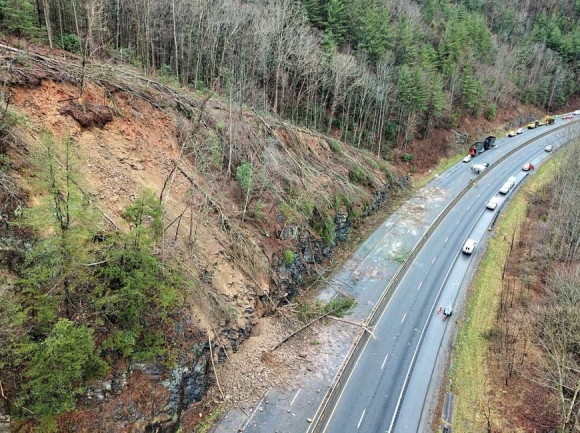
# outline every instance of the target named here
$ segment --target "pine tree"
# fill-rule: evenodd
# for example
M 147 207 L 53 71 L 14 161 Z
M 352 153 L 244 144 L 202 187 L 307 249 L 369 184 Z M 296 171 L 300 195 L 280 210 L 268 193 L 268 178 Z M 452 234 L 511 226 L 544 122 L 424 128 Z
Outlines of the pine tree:
M 0 27 L 11 33 L 21 36 L 29 36 L 34 34 L 36 30 L 34 24 L 34 5 L 28 0 L 0 0 Z
M 320 27 L 323 21 L 322 16 L 322 8 L 320 0 L 302 0 L 302 3 L 310 21 L 312 25 L 316 27 Z
M 348 15 L 345 0 L 329 0 L 329 1 L 326 7 L 326 29 L 332 32 L 333 39 L 337 46 L 341 46 L 345 42 L 348 26 Z
M 93 339 L 93 331 L 84 326 L 78 326 L 66 319 L 60 319 L 56 324 L 47 338 L 41 343 L 28 346 L 32 361 L 26 373 L 29 380 L 24 383 L 22 401 L 36 416 L 50 416 L 74 409 L 76 396 L 84 392 L 83 384 L 87 380 L 102 377 L 107 369 L 106 364 L 95 353 L 95 347 Z
M 479 115 L 483 105 L 484 92 L 482 83 L 474 76 L 473 67 L 470 62 L 464 68 L 461 81 L 462 104 L 474 114 Z
M 412 65 L 416 64 L 418 52 L 418 45 L 415 39 L 414 30 L 405 16 L 402 16 L 399 21 L 397 31 L 396 54 L 396 60 L 398 64 L 405 65 Z
M 387 8 L 371 0 L 355 3 L 352 33 L 353 41 L 356 45 L 357 49 L 365 51 L 373 63 L 376 63 L 385 53 L 390 46 L 392 37 L 392 33 L 390 23 L 390 14 Z

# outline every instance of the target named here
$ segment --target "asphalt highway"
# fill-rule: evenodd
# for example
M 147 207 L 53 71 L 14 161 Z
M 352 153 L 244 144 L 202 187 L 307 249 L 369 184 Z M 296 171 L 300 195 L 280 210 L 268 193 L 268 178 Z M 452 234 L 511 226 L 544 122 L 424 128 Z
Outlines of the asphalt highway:
M 412 432 L 417 431 L 434 364 L 438 355 L 442 336 L 449 322 L 443 322 L 437 312 L 438 307 L 453 304 L 458 293 L 465 288 L 464 276 L 480 252 L 479 245 L 472 257 L 460 254 L 461 247 L 468 236 L 479 241 L 485 234 L 494 212 L 485 208 L 485 202 L 495 195 L 506 179 L 515 174 L 519 183 L 525 175 L 520 168 L 526 162 L 537 164 L 548 155 L 543 149 L 548 144 L 557 145 L 568 137 L 566 130 L 553 133 L 529 145 L 489 171 L 454 207 L 418 254 L 399 285 L 389 291 L 387 307 L 379 311 L 373 338 L 363 338 L 354 353 L 355 367 L 334 378 L 340 366 L 346 365 L 348 349 L 359 329 L 330 326 L 332 346 L 326 349 L 324 366 L 310 373 L 296 376 L 290 389 L 271 389 L 264 395 L 256 397 L 256 406 L 227 410 L 210 431 L 217 433 L 237 431 L 290 433 L 322 431 L 331 432 Z M 443 209 L 476 177 L 470 170 L 472 164 L 484 162 L 493 163 L 518 146 L 563 124 L 573 122 L 558 120 L 555 125 L 528 130 L 516 137 L 498 139 L 496 147 L 478 156 L 468 163 L 458 163 L 432 181 L 385 221 L 358 249 L 318 297 L 328 302 L 337 292 L 336 288 L 353 296 L 358 302 L 348 320 L 357 321 L 366 319 L 378 307 L 381 296 L 400 266 L 396 256 L 401 252 L 410 251 Z M 336 390 L 325 398 L 325 391 L 330 388 Z M 506 197 L 501 195 L 499 208 Z
M 374 334 L 376 338 L 368 338 L 352 370 L 345 374 L 338 386 L 340 391 L 333 406 L 316 430 L 326 432 L 413 432 L 417 431 L 427 389 L 446 323 L 437 310 L 453 303 L 467 270 L 476 255 L 463 254 L 460 249 L 468 238 L 481 242 L 495 212 L 485 208 L 485 203 L 496 194 L 501 202 L 507 198 L 497 192 L 510 176 L 516 176 L 518 183 L 527 175 L 520 168 L 529 161 L 538 166 L 549 154 L 543 150 L 547 143 L 556 144 L 555 149 L 566 138 L 564 133 L 557 133 L 525 147 L 491 170 L 454 207 L 435 231 L 415 259 L 380 316 Z M 455 167 L 450 175 L 444 177 L 440 184 L 466 186 L 475 176 L 470 169 L 471 163 L 479 163 L 508 150 L 498 147 L 482 154 L 469 163 Z

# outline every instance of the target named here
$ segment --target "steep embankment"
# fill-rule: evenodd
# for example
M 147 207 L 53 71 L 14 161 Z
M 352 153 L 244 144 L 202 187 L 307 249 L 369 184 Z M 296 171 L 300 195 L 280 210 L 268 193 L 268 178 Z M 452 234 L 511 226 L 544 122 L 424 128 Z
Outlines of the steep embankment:
M 232 105 L 211 93 L 203 94 L 180 90 L 140 75 L 131 69 L 91 63 L 69 56 L 51 58 L 2 46 L 0 56 L 8 68 L 1 71 L 6 105 L 0 150 L 5 162 L 2 173 L 14 188 L 2 188 L 3 199 L 13 192 L 15 200 L 2 200 L 0 238 L 3 297 L 25 305 L 27 293 L 20 280 L 31 269 L 32 251 L 56 229 L 39 230 L 20 216 L 48 201 L 58 206 L 44 218 L 60 217 L 58 203 L 73 203 L 52 186 L 42 186 L 37 182 L 48 167 L 66 170 L 63 178 L 77 186 L 84 210 L 79 215 L 97 214 L 99 230 L 92 234 L 92 245 L 108 242 L 117 232 L 136 233 L 142 221 L 153 225 L 156 215 L 143 213 L 139 220 L 128 214 L 128 206 L 142 204 L 141 192 L 149 189 L 163 206 L 160 238 L 148 248 L 160 263 L 177 265 L 182 284 L 167 318 L 148 317 L 143 337 L 161 330 L 165 347 L 146 363 L 122 351 L 122 344 L 110 337 L 116 327 L 105 311 L 103 319 L 92 317 L 91 308 L 69 302 L 68 276 L 40 289 L 46 299 L 64 293 L 55 311 L 77 325 L 89 327 L 94 332 L 96 349 L 110 367 L 103 381 L 92 382 L 78 403 L 88 411 L 69 412 L 57 422 L 67 420 L 88 431 L 117 431 L 129 425 L 139 428 L 176 425 L 183 409 L 201 400 L 209 380 L 211 346 L 214 361 L 223 360 L 245 340 L 259 319 L 296 295 L 306 277 L 317 275 L 337 244 L 346 240 L 349 231 L 401 191 L 408 179 L 384 161 L 325 136 L 289 125 L 278 119 Z M 7 367 L 3 383 L 12 413 L 29 416 L 23 403 L 23 373 L 31 362 L 25 356 Z M 86 286 L 107 294 L 117 280 L 89 271 Z M 14 325 L 15 335 L 25 338 L 31 318 L 25 311 L 21 329 Z M 44 330 L 34 335 L 40 345 L 50 332 Z M 95 261 L 80 269 L 99 269 L 103 262 Z M 71 263 L 82 261 L 75 249 Z M 57 320 L 56 316 L 47 322 L 51 328 Z M 83 245 L 90 251 L 100 248 Z

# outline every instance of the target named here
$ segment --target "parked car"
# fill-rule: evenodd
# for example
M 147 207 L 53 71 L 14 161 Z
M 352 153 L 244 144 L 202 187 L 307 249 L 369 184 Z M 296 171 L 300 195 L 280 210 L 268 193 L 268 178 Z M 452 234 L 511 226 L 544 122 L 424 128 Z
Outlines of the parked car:
M 562 115 L 562 119 L 570 119 L 574 116 L 571 114 L 567 114 L 563 116 Z M 576 111 L 573 113 L 576 114 Z M 577 111 L 579 111 L 578 109 Z
M 527 163 L 523 165 L 522 169 L 523 171 L 527 171 L 534 170 L 535 167 L 534 166 L 532 163 Z
M 472 156 L 471 155 L 467 155 L 464 159 L 463 157 L 463 162 L 466 163 L 470 162 L 472 158 Z
M 508 178 L 508 181 L 511 185 L 512 188 L 514 186 L 516 182 L 516 177 L 514 176 L 510 176 L 512 177 Z
M 547 145 L 544 150 L 547 152 L 552 152 L 553 148 L 553 145 Z
M 520 129 L 517 129 L 516 133 L 518 134 L 522 134 L 524 131 L 524 129 L 522 128 L 518 128 Z
M 510 181 L 506 181 L 502 186 L 499 191 L 502 194 L 507 194 L 513 185 Z
M 471 170 L 477 174 L 479 174 L 484 171 L 485 171 L 485 169 L 489 167 L 489 163 L 485 162 L 479 164 L 475 164 L 471 166 Z
M 515 131 L 509 131 L 507 135 L 509 137 L 515 137 L 517 135 L 517 131 L 513 130 Z
M 496 209 L 498 204 L 499 204 L 499 198 L 494 196 L 486 203 L 486 208 L 491 210 L 495 210 Z
M 462 252 L 466 254 L 472 254 L 477 244 L 477 242 L 476 241 L 472 239 L 468 239 L 465 243 L 462 249 Z
M 575 115 L 580 115 L 580 110 L 576 110 L 572 113 Z

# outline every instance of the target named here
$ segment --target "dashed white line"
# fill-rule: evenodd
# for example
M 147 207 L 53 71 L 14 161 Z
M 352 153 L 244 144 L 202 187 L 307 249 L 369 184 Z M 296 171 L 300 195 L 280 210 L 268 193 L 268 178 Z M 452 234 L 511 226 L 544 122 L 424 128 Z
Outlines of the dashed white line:
M 403 323 L 406 317 L 406 313 L 405 313 L 401 321 L 401 325 Z
M 449 238 L 448 236 L 445 240 L 445 242 L 446 244 Z
M 460 225 L 459 224 L 461 220 L 458 220 L 456 224 L 456 225 Z
M 477 197 L 477 198 L 481 197 L 481 195 L 480 193 Z
M 290 405 L 294 405 L 293 404 L 301 390 L 302 389 L 299 389 L 292 400 L 290 404 Z
M 357 429 L 359 429 L 363 419 L 366 412 L 366 409 L 364 409 L 359 421 L 358 426 L 357 424 Z
M 419 285 L 417 290 L 420 290 L 422 286 L 423 282 L 422 280 Z
M 432 261 L 432 265 L 436 260 L 437 256 L 436 255 Z
M 471 207 L 471 205 L 467 207 L 467 209 L 468 211 Z
M 385 357 L 383 362 L 381 366 L 381 370 L 383 370 L 387 360 L 389 356 L 389 355 L 388 353 Z

